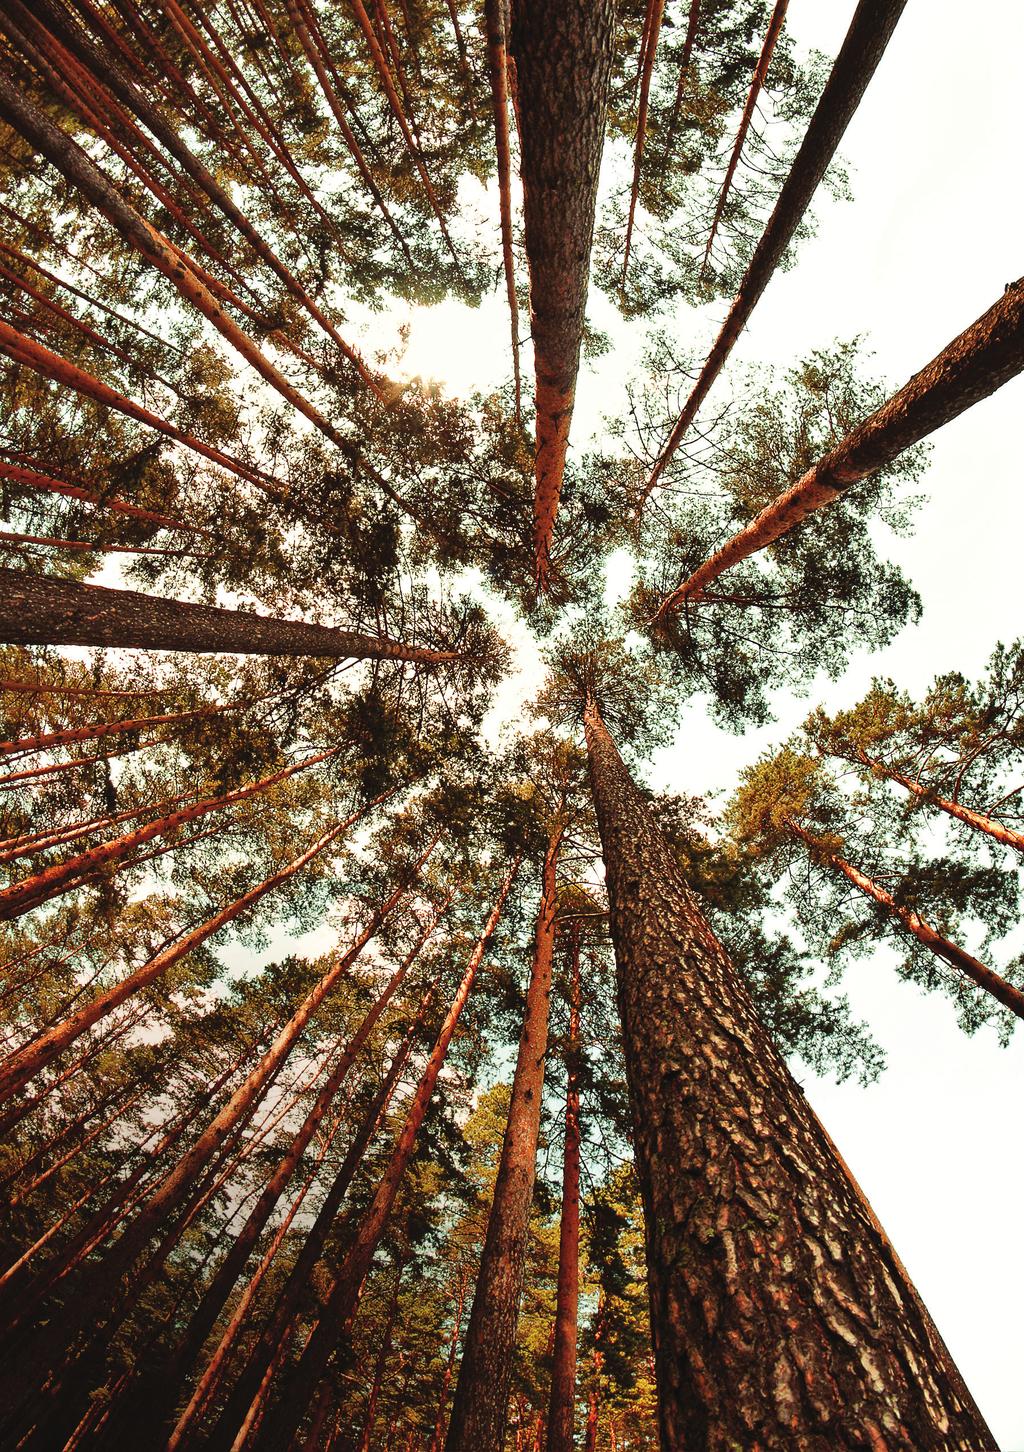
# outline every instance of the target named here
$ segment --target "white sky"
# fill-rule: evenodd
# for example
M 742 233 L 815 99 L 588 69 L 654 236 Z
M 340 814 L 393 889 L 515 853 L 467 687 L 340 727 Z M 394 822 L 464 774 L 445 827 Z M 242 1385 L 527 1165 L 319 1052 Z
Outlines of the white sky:
M 735 358 L 787 365 L 836 338 L 865 334 L 875 375 L 898 387 L 988 306 L 1024 268 L 1019 111 L 1024 8 L 1012 0 L 963 7 L 952 0 L 912 0 L 842 147 L 851 170 L 854 203 L 817 202 L 818 236 L 803 246 L 794 269 L 774 279 Z M 1024 1358 L 1024 1261 L 1016 1251 L 1024 1194 L 1021 1099 L 1024 1088 L 1024 1035 L 1003 1051 L 990 1031 L 966 1039 L 947 1000 L 896 981 L 888 954 L 853 968 L 843 988 L 888 1052 L 889 1069 L 870 1089 L 807 1079 L 808 1095 L 874 1205 L 1005 1452 L 1024 1450 L 1024 1401 L 1018 1389 Z M 925 484 L 930 500 L 919 513 L 913 539 L 893 542 L 892 552 L 923 596 L 925 617 L 880 654 L 856 654 L 843 681 L 816 685 L 810 699 L 852 705 L 874 674 L 887 674 L 917 693 L 941 670 L 978 674 L 996 641 L 1024 636 L 1021 582 L 1022 475 L 1019 440 L 1024 380 L 1016 380 L 939 433 Z M 456 393 L 487 382 L 507 321 L 501 291 L 475 311 L 451 302 L 414 316 L 405 369 L 440 377 Z M 687 714 L 674 746 L 655 760 L 651 783 L 668 790 L 701 792 L 732 787 L 739 768 L 802 721 L 809 703 L 779 698 L 779 724 L 738 739 L 709 723 L 698 701 Z M 581 379 L 576 422 L 581 431 L 619 408 L 634 340 L 615 328 L 624 345 Z M 787 22 L 800 43 L 835 54 L 853 9 L 852 1 L 791 0 Z M 501 713 L 512 712 L 535 671 L 524 657 L 522 677 L 502 688 Z M 685 314 L 695 347 L 711 339 L 721 308 L 703 322 Z M 610 308 L 592 295 L 591 314 L 607 328 Z

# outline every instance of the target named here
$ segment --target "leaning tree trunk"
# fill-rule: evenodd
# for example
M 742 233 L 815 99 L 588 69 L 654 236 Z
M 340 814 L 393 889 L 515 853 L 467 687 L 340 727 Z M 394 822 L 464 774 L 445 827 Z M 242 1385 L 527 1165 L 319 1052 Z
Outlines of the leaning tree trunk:
M 324 1304 L 320 1319 L 291 1375 L 285 1379 L 277 1404 L 269 1413 L 253 1445 L 255 1452 L 275 1452 L 279 1446 L 288 1446 L 340 1339 L 349 1332 L 358 1306 L 359 1297 L 377 1247 L 387 1225 L 395 1199 L 410 1160 L 453 1035 L 519 869 L 518 857 L 509 868 L 483 931 L 476 944 L 420 1080 L 391 1159 Z
M 459 1272 L 448 1352 L 439 1395 L 435 1421 L 427 1452 L 441 1452 L 446 1427 L 448 1396 L 453 1375 L 461 1332 L 469 1271 L 464 1265 Z
M 118 590 L 0 568 L 0 642 L 14 644 L 95 645 L 119 648 L 268 655 L 297 655 L 339 659 L 391 659 L 427 664 L 449 662 L 460 658 L 458 652 L 437 651 L 327 626 L 160 598 L 141 592 Z
M 552 538 L 562 485 L 583 333 L 598 180 L 604 139 L 617 6 L 614 0 L 565 0 L 554 6 L 539 0 L 514 0 L 510 46 L 517 72 L 526 254 L 530 273 L 530 304 L 536 380 L 536 483 L 534 513 L 535 565 L 539 590 L 546 590 L 550 575 Z
M 498 1452 L 504 1441 L 534 1187 L 547 1047 L 557 895 L 557 863 L 565 823 L 560 819 L 551 830 L 543 864 L 542 885 L 531 973 L 500 1161 L 445 1444 L 446 1452 Z
M 579 1285 L 579 1202 L 580 1156 L 579 1083 L 576 1057 L 579 1051 L 580 984 L 580 929 L 578 921 L 571 930 L 571 993 L 569 1035 L 566 1053 L 567 1078 L 557 1292 L 552 1371 L 547 1430 L 547 1452 L 573 1452 L 574 1444 Z
M 883 886 L 832 850 L 820 839 L 796 822 L 791 820 L 787 824 L 792 835 L 803 841 L 815 859 L 829 866 L 895 919 L 922 945 L 988 993 L 1020 1018 L 1024 1018 L 1024 992 L 939 933 L 918 913 L 899 903 Z
M 666 445 L 658 459 L 647 486 L 647 492 L 653 489 L 686 433 L 793 238 L 816 189 L 820 183 L 878 65 L 905 6 L 907 0 L 861 0 L 765 230 L 753 254 L 732 307 Z M 685 75 L 685 62 L 675 109 L 680 105 Z M 694 0 L 690 26 L 695 24 L 699 0 Z
M 699 601 L 701 592 L 723 572 L 769 546 L 813 513 L 841 497 L 851 486 L 882 469 L 909 448 L 997 390 L 1024 369 L 1024 278 L 1008 285 L 999 300 L 949 344 L 892 397 L 840 441 L 796 482 L 732 537 L 661 603 L 651 623 L 655 624 L 678 613 L 686 600 Z
M 760 1022 L 746 988 L 724 953 L 608 734 L 596 702 L 589 700 L 584 714 L 592 783 L 604 855 L 636 1159 L 643 1203 L 662 1448 L 669 1452 L 698 1447 L 785 1447 L 992 1452 L 997 1446 L 898 1259 Z

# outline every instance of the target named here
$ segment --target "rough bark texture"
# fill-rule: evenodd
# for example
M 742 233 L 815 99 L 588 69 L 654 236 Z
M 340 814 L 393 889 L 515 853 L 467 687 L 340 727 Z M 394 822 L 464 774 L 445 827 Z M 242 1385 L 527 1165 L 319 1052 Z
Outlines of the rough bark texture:
M 860 0 L 846 37 L 769 220 L 745 274 L 735 301 L 676 425 L 652 472 L 647 490 L 653 488 L 678 447 L 788 247 L 880 61 L 905 6 L 907 0 Z
M 567 1094 L 564 1127 L 563 1171 L 558 1274 L 551 1385 L 547 1432 L 547 1452 L 573 1452 L 574 1442 L 579 1283 L 579 1206 L 580 1150 L 579 1089 L 575 1056 L 578 1051 L 580 1002 L 579 923 L 572 928 L 572 975 L 567 1066 Z
M 557 895 L 557 860 L 564 828 L 559 822 L 551 832 L 545 856 L 532 966 L 503 1145 L 445 1445 L 447 1452 L 500 1452 L 504 1442 L 533 1195 L 547 1047 Z
M 298 655 L 338 659 L 363 658 L 405 660 L 428 664 L 456 660 L 458 653 L 441 652 L 307 622 L 283 620 L 248 612 L 164 599 L 140 592 L 118 590 L 0 568 L 0 641 L 15 644 L 94 645 L 121 648 L 269 655 Z
M 1024 369 L 1024 281 L 1008 284 L 1001 298 L 873 414 L 867 418 L 724 545 L 660 605 L 655 621 L 679 612 L 685 600 L 699 598 L 700 592 L 723 572 L 774 542 L 817 510 L 833 502 L 852 485 L 878 471 L 910 447 L 997 390 Z
M 885 888 L 842 857 L 828 849 L 825 843 L 795 822 L 790 822 L 790 830 L 807 845 L 815 858 L 826 863 L 877 904 L 899 921 L 911 935 L 938 957 L 963 974 L 1019 1017 L 1024 1018 L 1024 993 L 964 950 L 941 935 L 919 914 L 898 903 Z
M 605 860 L 638 1174 L 643 1198 L 662 1448 L 667 1449 L 776 1449 L 994 1452 L 995 1444 L 905 1272 L 759 1021 L 749 995 L 714 936 L 620 757 L 593 702 L 585 716 L 593 788 Z
M 534 534 L 538 588 L 545 589 L 549 578 L 551 543 L 561 489 L 582 342 L 597 189 L 604 138 L 616 14 L 616 0 L 564 0 L 553 6 L 541 0 L 515 0 L 512 9 L 511 49 L 517 74 L 526 253 L 530 272 L 530 303 L 536 379 L 536 480 Z

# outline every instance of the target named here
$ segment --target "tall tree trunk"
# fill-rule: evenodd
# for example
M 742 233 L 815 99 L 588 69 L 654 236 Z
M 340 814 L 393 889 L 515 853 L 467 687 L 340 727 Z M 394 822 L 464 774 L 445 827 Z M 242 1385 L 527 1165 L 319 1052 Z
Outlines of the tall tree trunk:
M 208 798 L 181 809 L 111 841 L 35 873 L 0 891 L 0 920 L 16 917 L 78 885 L 81 880 L 101 869 L 110 869 L 125 860 L 135 848 L 159 836 L 165 835 L 192 821 L 246 799 L 336 755 L 338 747 L 282 769 L 261 780 L 215 798 Z
M 748 266 L 736 298 L 689 397 L 648 481 L 647 492 L 653 489 L 682 440 L 794 236 L 813 195 L 821 181 L 877 67 L 906 4 L 906 0 L 859 0 L 853 19 L 770 218 Z M 700 0 L 693 0 L 691 18 L 695 24 Z M 682 97 L 683 71 L 676 110 Z
M 569 1032 L 566 1055 L 567 1065 L 567 1086 L 558 1274 L 552 1373 L 548 1417 L 547 1452 L 573 1452 L 575 1440 L 575 1392 L 577 1349 L 579 1287 L 579 1202 L 580 1156 L 579 1083 L 576 1057 L 579 1051 L 580 985 L 580 927 L 578 921 L 571 927 L 571 994 Z
M 705 270 L 709 260 L 718 228 L 724 214 L 735 173 L 738 166 L 757 102 L 765 83 L 772 57 L 783 26 L 789 0 L 775 0 L 775 4 L 755 69 L 718 201 L 714 213 L 704 256 Z
M 510 47 L 517 69 L 526 251 L 530 274 L 530 304 L 536 380 L 536 484 L 534 510 L 535 567 L 539 591 L 548 589 L 554 527 L 562 485 L 584 326 L 599 171 L 604 141 L 616 18 L 616 0 L 566 0 L 555 7 L 540 0 L 514 0 Z
M 588 700 L 584 717 L 592 783 L 605 862 L 637 1168 L 643 1203 L 662 1448 L 669 1452 L 696 1447 L 805 1445 L 833 1449 L 995 1449 L 994 1441 L 903 1269 L 756 1015 L 747 989 L 725 955 L 606 730 L 596 701 Z
M 33 489 L 55 493 L 81 500 L 97 507 L 160 526 L 165 529 L 200 535 L 212 539 L 216 538 L 213 532 L 174 519 L 169 516 L 139 507 L 121 499 L 110 497 L 20 466 L 0 461 L 0 477 Z M 4 689 L 24 689 L 20 686 L 10 686 L 4 682 Z
M 852 431 L 704 563 L 659 605 L 652 624 L 678 613 L 686 600 L 699 601 L 702 590 L 725 571 L 760 551 L 801 523 L 807 516 L 843 495 L 849 487 L 878 471 L 916 443 L 992 393 L 1024 369 L 1024 282 L 1024 278 L 1007 287 L 1000 299 L 875 412 Z
M 645 19 L 644 42 L 641 48 L 640 85 L 634 152 L 634 166 L 625 237 L 621 287 L 625 289 L 630 257 L 632 238 L 640 181 L 648 118 L 650 93 L 654 64 L 664 16 L 665 0 L 649 0 Z
M 137 969 L 0 1064 L 0 1103 L 22 1088 L 48 1064 L 95 1024 L 160 977 L 176 964 L 271 891 L 291 879 L 350 828 L 398 789 L 394 787 L 319 836 L 306 850 L 277 872 L 157 953 Z
M 394 1201 L 410 1160 L 453 1035 L 519 869 L 520 859 L 516 859 L 507 872 L 483 931 L 476 944 L 426 1066 L 388 1166 L 326 1300 L 319 1321 L 296 1367 L 284 1383 L 277 1406 L 269 1413 L 254 1444 L 255 1452 L 274 1452 L 293 1435 L 340 1339 L 349 1332 L 371 1261 L 388 1222 Z
M 375 1365 L 362 1431 L 358 1445 L 358 1452 L 370 1452 L 372 1435 L 380 1392 L 387 1363 L 391 1350 L 394 1331 L 399 1309 L 399 1297 L 403 1267 L 400 1261 L 396 1267 L 394 1284 L 388 1316 Z
M 438 987 L 436 981 L 426 989 L 416 1015 L 352 1141 L 297 1256 L 266 1327 L 262 1331 L 231 1391 L 210 1437 L 202 1443 L 212 1451 L 223 1452 L 237 1443 L 236 1434 L 252 1420 L 261 1405 L 274 1368 L 287 1347 L 289 1330 L 312 1273 L 322 1253 L 349 1188 L 391 1098 Z M 213 1396 L 241 1327 L 229 1325 L 168 1442 L 168 1452 L 180 1452 L 195 1445 L 195 1419 Z
M 557 895 L 557 863 L 565 825 L 561 815 L 550 833 L 544 861 L 532 967 L 500 1161 L 445 1445 L 447 1452 L 499 1452 L 504 1442 L 534 1187 L 547 1047 Z
M 511 163 L 509 137 L 507 72 L 508 68 L 507 42 L 505 33 L 503 0 L 485 0 L 484 6 L 489 74 L 494 122 L 503 264 L 510 320 L 516 418 L 522 424 L 522 400 L 519 340 L 519 313 L 514 268 L 511 189 Z
M 452 1330 L 449 1342 L 448 1354 L 439 1394 L 437 1414 L 427 1452 L 441 1452 L 446 1427 L 448 1399 L 461 1333 L 469 1273 L 467 1267 L 461 1266 L 458 1276 Z
M 787 824 L 791 833 L 806 845 L 815 859 L 828 865 L 898 921 L 914 938 L 935 955 L 963 974 L 1019 1017 L 1024 1018 L 1024 991 L 1012 984 L 940 934 L 918 913 L 898 903 L 886 889 L 834 851 L 822 840 L 791 819 Z
M 113 734 L 138 731 L 146 727 L 170 724 L 219 714 L 238 709 L 238 704 L 218 705 L 151 717 L 133 718 L 40 734 L 0 742 L 0 756 L 34 752 L 73 742 L 98 739 Z
M 271 655 L 304 655 L 335 659 L 387 659 L 429 664 L 460 660 L 460 652 L 438 651 L 321 625 L 161 598 L 140 592 L 120 590 L 0 568 L 0 639 L 2 643 L 111 646 L 120 649 L 143 649 Z
M 603 1338 L 605 1313 L 603 1292 L 599 1292 L 595 1320 L 592 1375 L 592 1384 L 588 1399 L 588 1411 L 585 1427 L 584 1452 L 596 1452 L 599 1427 L 600 1381 L 603 1362 L 603 1354 L 600 1349 Z

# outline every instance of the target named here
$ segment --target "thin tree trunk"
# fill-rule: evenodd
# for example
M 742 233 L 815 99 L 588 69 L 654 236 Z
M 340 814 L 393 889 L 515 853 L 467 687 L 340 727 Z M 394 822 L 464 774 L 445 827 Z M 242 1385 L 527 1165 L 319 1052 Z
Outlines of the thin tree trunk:
M 656 53 L 664 15 L 665 0 L 649 0 L 645 20 L 645 43 L 642 47 L 640 74 L 640 90 L 634 152 L 634 166 L 625 238 L 621 287 L 625 289 L 630 257 L 632 237 L 638 196 L 649 109 L 650 92 Z
M 1020 1018 L 1024 1018 L 1024 992 L 941 935 L 916 912 L 898 903 L 885 888 L 829 848 L 823 841 L 791 819 L 787 824 L 792 834 L 804 842 L 816 860 L 827 864 L 902 924 L 911 935 L 932 953 L 963 974 Z
M 0 640 L 7 644 L 98 645 L 118 648 L 268 655 L 302 655 L 333 659 L 387 659 L 427 664 L 446 663 L 462 658 L 459 652 L 438 651 L 331 627 L 157 597 L 141 592 L 120 590 L 0 568 Z
M 599 1292 L 595 1320 L 592 1377 L 592 1385 L 588 1400 L 588 1412 L 585 1427 L 584 1452 L 596 1452 L 599 1427 L 600 1381 L 604 1358 L 600 1348 L 603 1340 L 605 1311 L 603 1292 Z
M 467 1267 L 463 1266 L 459 1270 L 452 1330 L 449 1342 L 448 1354 L 438 1399 L 438 1408 L 434 1426 L 427 1452 L 441 1452 L 446 1428 L 448 1397 L 452 1380 L 462 1326 L 469 1273 Z
M 395 792 L 395 788 L 378 797 L 324 833 L 295 859 L 151 958 L 147 962 L 16 1054 L 0 1063 L 0 1103 L 25 1086 L 49 1063 L 96 1023 L 155 981 L 176 964 L 267 894 L 291 879 L 358 821 Z
M 216 798 L 208 798 L 158 819 L 130 833 L 82 853 L 66 861 L 41 870 L 0 892 L 0 920 L 15 917 L 77 885 L 79 880 L 101 868 L 108 868 L 122 861 L 137 847 L 198 818 L 246 799 L 310 767 L 336 756 L 339 747 L 313 756 L 260 780 Z
M 239 708 L 236 704 L 212 706 L 152 717 L 133 718 L 41 734 L 29 737 L 0 741 L 0 756 L 5 755 L 32 753 L 55 746 L 81 741 L 98 739 L 109 735 L 140 730 L 145 727 L 169 724 L 219 714 Z
M 557 896 L 557 864 L 565 823 L 561 816 L 551 830 L 544 859 L 531 974 L 501 1156 L 445 1444 L 446 1452 L 498 1452 L 504 1441 L 534 1187 L 547 1047 Z
M 575 1393 L 578 1323 L 579 1279 L 579 1205 L 580 1149 L 579 1084 L 576 1056 L 579 1050 L 580 986 L 580 927 L 578 922 L 571 927 L 571 992 L 569 1034 L 567 1048 L 567 1085 L 557 1292 L 552 1371 L 548 1418 L 547 1452 L 573 1452 L 575 1441 Z
M 790 1446 L 796 1441 L 838 1449 L 995 1449 L 995 1443 L 912 1286 L 756 1015 L 747 990 L 719 945 L 590 699 L 584 716 L 593 790 L 605 862 L 638 1177 L 642 1194 L 662 1446 L 669 1452 L 700 1446 Z
M 267 1417 L 253 1446 L 261 1452 L 271 1452 L 293 1435 L 340 1339 L 349 1332 L 371 1261 L 388 1222 L 394 1201 L 410 1160 L 453 1035 L 521 864 L 517 858 L 507 872 L 483 931 L 473 951 L 423 1074 L 388 1166 L 324 1304 L 321 1317 L 299 1361 L 283 1385 L 278 1403 Z
M 526 253 L 530 272 L 530 304 L 536 380 L 536 486 L 534 506 L 534 541 L 537 587 L 541 593 L 549 587 L 554 527 L 563 480 L 583 334 L 599 170 L 603 148 L 613 52 L 616 0 L 567 0 L 555 8 L 541 0 L 515 0 L 510 44 L 517 71 Z
M 994 392 L 1024 368 L 1024 278 L 1007 287 L 1000 299 L 882 406 L 859 425 L 716 552 L 661 603 L 651 623 L 655 624 L 679 612 L 686 600 L 699 600 L 702 591 L 726 570 L 769 546 L 815 511 L 833 502 L 854 484 L 878 471 L 907 449 Z
M 140 507 L 120 499 L 106 497 L 80 486 L 58 480 L 26 468 L 0 461 L 0 478 L 5 478 L 33 489 L 56 493 L 83 501 L 100 508 L 159 526 L 164 529 L 200 535 L 212 539 L 216 538 L 213 532 Z M 22 687 L 4 683 L 4 689 L 22 689 Z
M 715 210 L 704 255 L 704 270 L 707 266 L 716 235 L 726 207 L 731 186 L 738 166 L 757 102 L 765 83 L 773 54 L 783 26 L 789 0 L 776 0 L 753 76 L 720 194 Z
M 484 10 L 495 141 L 503 262 L 510 321 L 516 416 L 517 423 L 522 424 L 522 399 L 519 336 L 519 315 L 514 266 L 511 191 L 511 163 L 509 137 L 507 72 L 508 68 L 507 42 L 505 33 L 503 0 L 485 0 Z
M 794 236 L 813 195 L 821 181 L 879 63 L 907 0 L 859 0 L 853 19 L 766 228 L 754 252 L 729 313 L 678 420 L 650 476 L 645 495 L 653 489 L 682 440 Z M 693 0 L 693 19 L 699 7 L 699 0 Z M 685 71 L 680 79 L 680 100 Z
M 388 1317 L 375 1366 L 362 1432 L 358 1445 L 358 1452 L 370 1452 L 372 1435 L 380 1392 L 387 1363 L 391 1350 L 394 1331 L 399 1309 L 399 1296 L 403 1266 L 399 1262 L 395 1272 L 395 1280 Z

